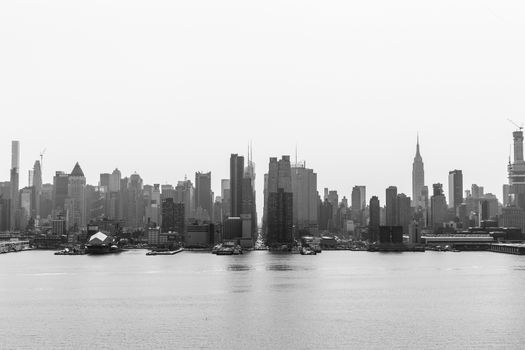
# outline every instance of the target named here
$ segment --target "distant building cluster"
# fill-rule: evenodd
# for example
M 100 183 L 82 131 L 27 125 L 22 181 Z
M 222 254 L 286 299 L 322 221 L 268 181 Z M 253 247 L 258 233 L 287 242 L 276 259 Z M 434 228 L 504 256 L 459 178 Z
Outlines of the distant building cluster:
M 190 247 L 207 247 L 221 241 L 234 241 L 250 249 L 259 240 L 271 247 L 288 246 L 306 236 L 335 236 L 350 240 L 376 242 L 388 233 L 391 241 L 398 241 L 400 233 L 412 243 L 419 243 L 422 236 L 465 232 L 474 227 L 513 227 L 525 231 L 525 163 L 523 155 L 523 133 L 521 129 L 514 132 L 514 159 L 508 163 L 509 182 L 503 186 L 503 199 L 501 204 L 494 194 L 484 192 L 484 188 L 475 184 L 465 191 L 462 170 L 453 169 L 448 173 L 448 192 L 446 196 L 441 183 L 426 185 L 424 165 L 418 136 L 412 170 L 412 197 L 399 192 L 395 185 L 385 189 L 385 203 L 382 207 L 378 196 L 367 197 L 366 185 L 356 185 L 352 187 L 349 200 L 335 189 L 324 188 L 321 196 L 318 190 L 317 173 L 303 162 L 292 163 L 289 155 L 269 158 L 268 169 L 264 176 L 264 207 L 262 213 L 262 226 L 258 228 L 258 212 L 256 206 L 256 173 L 250 147 L 246 158 L 235 153 L 230 156 L 230 177 L 221 181 L 220 196 L 212 191 L 212 172 L 196 172 L 194 182 L 186 178 L 174 184 L 145 184 L 138 173 L 124 177 L 117 168 L 110 173 L 101 173 L 98 185 L 88 185 L 80 164 L 76 163 L 70 172 L 56 171 L 51 183 L 44 183 L 42 177 L 42 159 L 36 160 L 29 174 L 27 187 L 20 187 L 20 141 L 12 141 L 12 155 L 9 181 L 0 182 L 0 232 L 63 236 L 82 235 L 92 226 L 110 228 L 113 232 L 130 238 L 158 242 L 179 241 Z

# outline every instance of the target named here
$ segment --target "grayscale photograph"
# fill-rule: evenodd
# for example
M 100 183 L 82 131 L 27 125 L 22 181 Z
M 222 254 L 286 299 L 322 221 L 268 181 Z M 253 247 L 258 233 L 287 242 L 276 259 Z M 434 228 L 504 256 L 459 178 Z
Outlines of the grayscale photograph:
M 266 0 L 93 0 L 21 0 L 0 2 L 0 312 L 0 349 L 236 349 L 525 349 L 525 2 L 516 0 L 450 0 L 429 2 L 412 0 Z

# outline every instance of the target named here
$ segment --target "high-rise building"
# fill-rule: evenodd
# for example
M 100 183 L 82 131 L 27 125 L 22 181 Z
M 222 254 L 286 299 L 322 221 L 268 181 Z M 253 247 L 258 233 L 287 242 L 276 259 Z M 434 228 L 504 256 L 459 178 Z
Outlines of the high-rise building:
M 291 165 L 289 156 L 283 156 L 278 162 L 277 158 L 270 158 L 268 176 L 267 229 L 267 242 L 268 246 L 273 247 L 286 244 L 289 245 L 293 242 L 293 196 L 291 180 Z
M 510 185 L 508 184 L 504 184 L 503 187 L 503 207 L 505 207 L 509 206 L 511 202 L 510 189 Z
M 378 241 L 379 237 L 380 217 L 380 202 L 377 196 L 373 196 L 370 200 L 369 205 L 370 216 L 368 230 L 369 242 L 374 242 Z
M 221 190 L 222 212 L 222 219 L 221 221 L 225 219 L 226 218 L 231 216 L 231 198 L 230 179 L 222 179 L 221 182 Z
M 318 208 L 317 175 L 312 169 L 306 168 L 306 164 L 303 163 L 299 164 L 295 164 L 291 169 L 291 176 L 293 199 L 293 220 L 297 231 L 303 231 L 308 234 L 317 235 L 318 231 Z
M 107 192 L 109 190 L 109 186 L 110 178 L 111 174 L 107 173 L 101 173 L 100 176 L 99 185 L 100 187 L 104 187 Z
M 523 155 L 523 131 L 520 130 L 513 132 L 514 144 L 514 163 L 509 163 L 508 168 L 510 191 L 512 198 L 511 204 L 521 209 L 525 210 L 525 175 L 525 163 Z
M 398 218 L 397 197 L 397 187 L 391 186 L 386 189 L 386 226 L 398 226 Z
M 0 182 L 0 232 L 9 231 L 10 227 L 10 207 L 11 209 L 10 200 L 11 191 L 10 186 L 10 182 Z
M 185 232 L 184 203 L 175 203 L 173 198 L 166 198 L 162 200 L 162 232 L 177 232 L 183 237 Z
M 426 208 L 427 203 L 425 202 L 423 194 L 423 190 L 425 185 L 424 164 L 420 152 L 419 135 L 417 139 L 416 154 L 413 161 L 412 180 L 412 206 L 417 209 L 420 208 Z
M 134 173 L 130 177 L 127 186 L 127 226 L 129 227 L 136 228 L 143 227 L 145 211 L 145 207 L 143 197 L 143 181 L 139 174 Z
M 449 208 L 457 209 L 457 207 L 463 203 L 463 175 L 461 170 L 454 170 L 449 172 L 449 205 L 448 203 Z
M 247 155 L 247 164 L 244 170 L 242 185 L 241 202 L 241 216 L 243 228 L 243 239 L 240 243 L 245 247 L 249 248 L 254 246 L 258 234 L 257 229 L 257 219 L 256 200 L 255 181 L 256 177 L 255 168 L 255 163 L 253 162 L 251 145 L 250 144 Z
M 70 199 L 68 210 L 68 224 L 70 227 L 76 225 L 77 228 L 81 228 L 87 225 L 86 196 L 85 192 L 86 184 L 86 179 L 82 170 L 78 162 L 77 162 L 68 178 L 68 199 Z
M 413 216 L 410 197 L 406 196 L 406 195 L 402 193 L 397 195 L 397 199 L 398 225 L 403 227 L 403 233 L 408 234 L 409 232 L 409 226 L 412 221 Z
M 61 171 L 57 171 L 53 179 L 53 192 L 52 196 L 53 208 L 55 218 L 58 214 L 62 215 L 62 213 L 65 209 L 65 200 L 68 196 L 68 174 Z
M 230 187 L 231 209 L 231 217 L 240 217 L 241 212 L 242 192 L 242 180 L 244 176 L 244 157 L 237 154 L 231 154 L 230 161 Z
M 351 205 L 352 219 L 355 223 L 364 224 L 363 219 L 363 212 L 366 207 L 366 186 L 354 186 L 352 190 L 351 197 Z
M 43 184 L 42 179 L 42 173 L 40 161 L 36 160 L 34 164 L 33 171 L 33 179 L 32 184 L 29 185 L 33 187 L 33 210 L 32 217 L 36 219 L 40 219 L 41 215 L 40 210 L 41 203 L 42 187 Z
M 195 198 L 194 187 L 191 181 L 187 179 L 183 181 L 179 181 L 175 189 L 175 203 L 184 203 L 185 216 L 186 220 L 193 219 L 195 218 Z
M 121 180 L 121 172 L 116 168 L 112 173 L 109 178 L 109 192 L 120 192 Z
M 10 230 L 14 231 L 20 229 L 19 214 L 20 210 L 19 199 L 19 170 L 20 164 L 20 145 L 19 141 L 12 141 L 12 156 L 10 178 L 11 192 L 10 201 Z
M 442 184 L 438 183 L 433 185 L 433 195 L 431 198 L 431 226 L 434 231 L 439 231 L 443 227 L 443 223 L 446 221 L 447 215 L 447 207 L 446 198 L 443 192 Z
M 196 172 L 195 175 L 195 205 L 196 211 L 200 213 L 199 219 L 204 220 L 211 220 L 212 214 L 213 198 L 211 188 L 211 172 L 204 173 Z

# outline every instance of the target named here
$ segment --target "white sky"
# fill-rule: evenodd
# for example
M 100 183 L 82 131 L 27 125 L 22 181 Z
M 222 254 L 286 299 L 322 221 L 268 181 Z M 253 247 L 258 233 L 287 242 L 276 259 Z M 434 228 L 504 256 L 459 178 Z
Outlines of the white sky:
M 0 148 L 1 180 L 9 180 L 10 139 L 21 140 L 21 185 L 27 185 L 27 171 L 45 147 L 44 181 L 51 182 L 54 170 L 70 171 L 78 160 L 91 184 L 97 184 L 99 172 L 111 172 L 117 165 L 125 176 L 137 171 L 147 183 L 175 183 L 187 174 L 193 180 L 195 171 L 212 171 L 214 192 L 220 194 L 220 179 L 229 177 L 229 153 L 245 153 L 249 140 L 253 141 L 258 180 L 258 201 L 262 202 L 262 174 L 267 171 L 268 157 L 292 154 L 297 143 L 300 157 L 317 171 L 319 188 L 330 187 L 349 197 L 353 185 L 366 184 L 368 196 L 378 194 L 383 200 L 385 187 L 397 184 L 399 191 L 411 195 L 411 166 L 415 150 L 416 132 L 420 132 L 427 185 L 437 182 L 447 184 L 448 170 L 463 169 L 465 186 L 476 183 L 501 197 L 513 127 L 505 118 L 525 121 L 525 1 L 305 1 L 268 0 L 152 1 L 0 1 Z

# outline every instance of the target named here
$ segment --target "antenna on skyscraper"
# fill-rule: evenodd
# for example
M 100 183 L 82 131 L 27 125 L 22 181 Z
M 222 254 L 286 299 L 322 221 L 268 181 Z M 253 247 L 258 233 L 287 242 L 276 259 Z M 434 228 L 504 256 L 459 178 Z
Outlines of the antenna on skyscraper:
M 523 129 L 523 124 L 518 125 L 517 123 L 512 120 L 508 118 L 506 119 L 520 130 L 518 131 L 522 131 Z
M 48 148 L 44 148 L 40 153 L 40 165 L 41 171 L 42 173 L 43 165 L 43 157 L 47 149 Z

